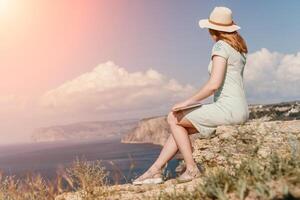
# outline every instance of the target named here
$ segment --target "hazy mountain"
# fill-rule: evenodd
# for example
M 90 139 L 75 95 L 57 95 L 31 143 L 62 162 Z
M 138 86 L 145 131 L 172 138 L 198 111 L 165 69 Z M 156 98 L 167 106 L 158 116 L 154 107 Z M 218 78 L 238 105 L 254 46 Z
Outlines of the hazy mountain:
M 67 140 L 76 139 L 90 139 L 92 138 L 103 139 L 119 137 L 122 137 L 122 135 L 131 131 L 138 123 L 139 119 L 131 119 L 127 120 L 105 121 L 95 121 L 81 122 L 63 125 L 52 126 L 46 127 L 42 127 L 35 130 L 31 136 L 31 139 L 36 142 L 49 141 Z

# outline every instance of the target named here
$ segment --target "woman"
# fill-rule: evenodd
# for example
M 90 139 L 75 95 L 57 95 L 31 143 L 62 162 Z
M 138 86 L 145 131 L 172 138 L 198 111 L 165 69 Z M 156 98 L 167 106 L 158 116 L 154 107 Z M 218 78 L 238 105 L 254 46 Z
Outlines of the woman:
M 148 170 L 142 175 L 133 181 L 133 184 L 160 183 L 163 182 L 162 173 L 163 166 L 175 155 L 178 150 L 182 153 L 186 166 L 185 172 L 176 179 L 182 182 L 191 180 L 199 176 L 200 172 L 192 156 L 192 148 L 189 135 L 195 133 L 202 137 L 208 137 L 215 133 L 217 125 L 240 124 L 244 123 L 248 120 L 249 116 L 248 106 L 245 94 L 243 82 L 243 73 L 246 62 L 247 48 L 246 43 L 237 31 L 240 27 L 235 24 L 232 19 L 232 13 L 230 9 L 225 7 L 215 7 L 211 13 L 209 19 L 204 19 L 199 21 L 200 28 L 208 28 L 210 34 L 215 43 L 212 49 L 210 62 L 208 68 L 210 78 L 198 92 L 193 96 L 182 102 L 175 104 L 168 115 L 167 120 L 170 126 L 172 133 L 167 140 L 158 158 Z M 175 112 L 175 108 L 189 105 L 203 100 L 214 93 L 213 103 L 205 104 L 201 106 Z

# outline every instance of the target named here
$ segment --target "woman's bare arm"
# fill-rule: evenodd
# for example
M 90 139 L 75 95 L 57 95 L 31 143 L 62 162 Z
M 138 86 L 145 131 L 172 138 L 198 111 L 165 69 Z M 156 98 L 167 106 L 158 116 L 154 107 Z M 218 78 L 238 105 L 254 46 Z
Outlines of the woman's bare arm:
M 184 101 L 180 103 L 175 104 L 172 108 L 172 110 L 178 107 L 183 107 L 200 101 L 210 96 L 211 95 L 222 85 L 225 75 L 227 63 L 226 59 L 218 55 L 214 55 L 212 58 L 212 67 L 211 74 L 209 79 L 200 89 L 196 94 Z
M 196 94 L 189 98 L 187 101 L 190 102 L 200 101 L 208 97 L 214 93 L 222 84 L 225 76 L 226 68 L 226 59 L 220 56 L 214 55 L 212 61 L 212 67 L 211 74 L 209 79 Z

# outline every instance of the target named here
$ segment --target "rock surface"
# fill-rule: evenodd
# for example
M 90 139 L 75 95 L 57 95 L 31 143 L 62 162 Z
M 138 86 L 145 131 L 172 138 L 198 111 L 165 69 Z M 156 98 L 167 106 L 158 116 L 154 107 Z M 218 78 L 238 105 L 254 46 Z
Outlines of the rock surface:
M 121 199 L 124 200 L 147 199 L 156 199 L 159 195 L 162 190 L 167 193 L 171 194 L 175 192 L 181 192 L 185 191 L 190 192 L 194 190 L 197 184 L 201 183 L 201 179 L 197 178 L 187 183 L 176 184 L 175 179 L 166 181 L 162 184 L 154 185 L 143 185 L 137 186 L 130 184 L 116 185 L 105 188 L 106 192 L 109 193 L 108 197 L 98 198 L 100 199 L 117 200 Z M 81 191 L 78 191 L 73 193 L 71 192 L 60 195 L 55 198 L 55 200 L 84 200 L 81 195 Z M 97 188 L 94 189 L 97 190 Z
M 268 157 L 270 153 L 275 152 L 282 156 L 284 156 L 292 152 L 299 152 L 300 145 L 300 120 L 292 120 L 290 121 L 266 121 L 268 122 L 252 121 L 248 122 L 242 125 L 226 126 L 220 126 L 217 130 L 216 137 L 209 139 L 196 139 L 193 144 L 194 149 L 193 156 L 197 162 L 204 163 L 209 167 L 218 166 L 225 166 L 231 163 L 239 164 L 241 158 L 249 157 L 255 154 L 262 159 Z

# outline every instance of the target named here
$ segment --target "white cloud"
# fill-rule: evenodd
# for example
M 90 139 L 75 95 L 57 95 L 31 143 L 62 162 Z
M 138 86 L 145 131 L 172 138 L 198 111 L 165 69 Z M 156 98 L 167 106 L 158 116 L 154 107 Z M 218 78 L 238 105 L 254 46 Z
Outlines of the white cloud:
M 125 69 L 118 66 L 109 60 L 108 62 L 99 65 L 89 72 L 85 73 L 78 77 L 44 94 L 39 101 L 42 106 L 53 112 L 76 113 L 92 113 L 99 113 L 104 114 L 113 112 L 122 114 L 121 111 L 148 110 L 155 108 L 165 108 L 193 94 L 197 90 L 190 85 L 184 85 L 179 83 L 174 79 L 168 78 L 151 68 L 144 72 L 129 72 Z
M 300 100 L 300 52 L 293 54 L 284 54 L 276 52 L 271 52 L 265 48 L 262 49 L 253 53 L 248 55 L 247 62 L 244 75 L 246 87 L 247 95 L 252 102 L 256 102 L 263 101 L 268 102 L 273 101 L 296 100 Z
M 147 112 L 152 109 L 159 110 L 165 110 L 175 103 L 193 94 L 198 89 L 188 84 L 184 85 L 173 79 L 165 76 L 156 71 L 151 68 L 143 72 L 129 72 L 124 68 L 118 66 L 111 61 L 97 65 L 92 71 L 83 74 L 67 82 L 56 88 L 45 93 L 40 99 L 40 105 L 51 113 L 60 113 L 60 115 L 70 114 L 79 115 L 84 114 L 85 116 L 97 114 L 110 114 L 114 113 L 117 115 L 136 111 Z M 248 58 L 244 76 L 245 78 L 246 91 L 249 102 L 266 102 L 299 99 L 300 90 L 297 84 L 300 80 L 300 53 L 294 54 L 284 54 L 276 52 L 271 52 L 265 48 L 248 55 Z

